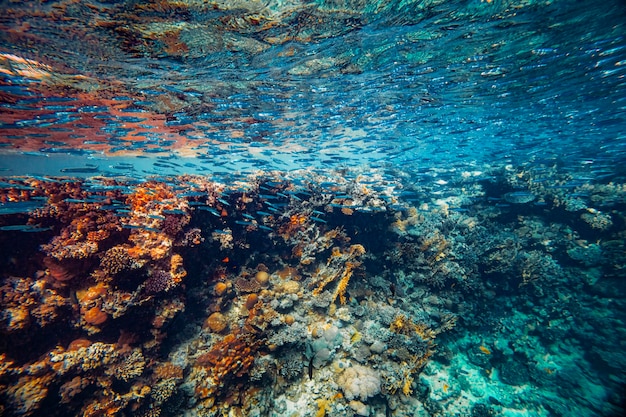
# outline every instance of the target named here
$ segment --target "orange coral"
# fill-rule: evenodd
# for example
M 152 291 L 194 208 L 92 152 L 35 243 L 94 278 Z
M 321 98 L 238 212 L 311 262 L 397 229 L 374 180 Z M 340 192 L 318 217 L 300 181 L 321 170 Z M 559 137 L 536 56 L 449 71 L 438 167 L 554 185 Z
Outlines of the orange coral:
M 134 193 L 129 196 L 127 200 L 131 207 L 131 210 L 135 212 L 147 213 L 154 203 L 174 198 L 175 196 L 170 187 L 163 183 L 152 181 L 141 187 L 137 187 Z
M 221 296 L 225 294 L 226 292 L 230 287 L 227 283 L 223 282 L 217 282 L 214 287 L 214 291 L 217 296 Z
M 104 283 L 100 282 L 100 283 L 82 290 L 77 290 L 76 295 L 79 301 L 84 304 L 97 299 L 102 296 L 104 296 L 107 292 L 107 287 Z
M 157 366 L 154 371 L 155 376 L 159 379 L 183 379 L 183 369 L 169 362 L 163 363 Z
M 282 225 L 279 229 L 279 233 L 283 238 L 284 240 L 288 240 L 291 236 L 299 230 L 302 230 L 308 219 L 304 214 L 294 214 L 289 217 L 289 222 Z
M 197 366 L 205 367 L 208 373 L 208 377 L 204 380 L 207 385 L 199 385 L 195 390 L 203 399 L 216 394 L 218 389 L 227 390 L 233 389 L 228 383 L 248 373 L 254 362 L 254 355 L 260 346 L 260 342 L 256 340 L 249 334 L 234 333 L 228 335 L 214 346 L 210 351 L 198 357 L 196 361 Z
M 353 272 L 353 267 L 360 265 L 359 263 L 346 262 L 346 267 L 339 282 L 335 291 L 333 295 L 333 302 L 339 297 L 341 304 L 345 304 L 347 300 L 345 294 L 348 284 Z
M 257 294 L 253 293 L 248 295 L 245 302 L 245 306 L 247 310 L 251 310 L 257 303 L 259 300 L 259 298 Z
M 86 322 L 92 325 L 97 326 L 102 324 L 108 319 L 108 315 L 104 312 L 98 307 L 93 307 L 84 312 L 84 318 Z
M 187 274 L 187 273 L 183 266 L 183 259 L 181 255 L 177 254 L 173 254 L 170 260 L 170 273 L 172 277 L 172 287 L 177 286 Z
M 209 328 L 212 332 L 219 333 L 225 330 L 228 326 L 228 322 L 224 315 L 218 312 L 214 312 L 206 319 L 203 327 Z
M 67 351 L 76 351 L 82 348 L 84 348 L 89 347 L 92 343 L 90 340 L 82 338 L 77 338 L 79 339 L 76 339 L 71 342 L 70 343 L 67 348 Z

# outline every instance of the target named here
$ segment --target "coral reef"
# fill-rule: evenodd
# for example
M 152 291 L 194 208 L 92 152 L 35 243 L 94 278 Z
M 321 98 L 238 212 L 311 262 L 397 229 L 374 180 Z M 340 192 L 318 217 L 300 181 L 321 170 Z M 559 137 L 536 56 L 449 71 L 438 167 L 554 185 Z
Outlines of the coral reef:
M 623 218 L 614 208 L 608 221 L 599 215 L 592 225 L 582 214 L 599 214 L 559 202 L 567 196 L 532 185 L 532 201 L 501 183 L 535 184 L 523 174 L 465 188 L 473 193 L 471 211 L 453 210 L 450 206 L 465 199 L 441 201 L 438 194 L 417 203 L 400 201 L 408 186 L 390 183 L 376 188 L 359 180 L 334 182 L 315 172 L 297 186 L 279 174 L 252 175 L 245 184 L 222 185 L 201 177 L 185 176 L 131 186 L 117 180 L 99 179 L 99 187 L 88 189 L 78 182 L 12 180 L 0 192 L 3 201 L 27 202 L 40 197 L 41 204 L 31 212 L 5 215 L 1 222 L 17 218 L 46 229 L 35 234 L 9 230 L 0 235 L 0 243 L 8 256 L 0 287 L 0 331 L 5 341 L 0 352 L 0 384 L 5 413 L 24 415 L 181 415 L 218 416 L 228 409 L 243 415 L 286 415 L 408 415 L 418 409 L 428 415 L 458 412 L 470 415 L 517 407 L 504 393 L 515 389 L 528 399 L 533 385 L 548 391 L 559 385 L 579 393 L 605 376 L 617 374 L 625 362 L 592 335 L 599 332 L 607 343 L 615 343 L 624 332 L 617 309 L 608 311 L 595 296 L 626 295 L 618 273 L 623 264 Z M 548 222 L 538 201 L 549 201 L 566 220 Z M 613 402 L 600 407 L 599 396 L 589 397 L 585 405 L 605 414 L 619 407 Z M 507 205 L 496 206 L 486 196 L 496 191 L 507 198 Z M 587 353 L 606 365 L 600 371 L 581 358 Z M 611 381 L 605 392 L 615 392 L 619 383 Z M 572 289 L 589 291 L 573 298 Z M 15 193 L 17 187 L 29 186 L 27 192 Z M 594 233 L 603 235 L 599 241 L 590 240 Z M 608 321 L 616 331 L 603 330 Z M 567 356 L 579 358 L 575 366 Z M 489 309 L 498 304 L 498 315 Z

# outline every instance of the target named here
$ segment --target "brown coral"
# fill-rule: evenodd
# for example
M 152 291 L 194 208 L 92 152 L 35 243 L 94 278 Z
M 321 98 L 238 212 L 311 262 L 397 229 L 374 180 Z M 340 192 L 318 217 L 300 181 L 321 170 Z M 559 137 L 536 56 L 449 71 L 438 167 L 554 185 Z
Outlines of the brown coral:
M 234 285 L 237 291 L 241 293 L 254 293 L 258 292 L 261 288 L 259 282 L 255 279 L 247 279 L 242 277 L 238 277 L 240 278 L 236 279 Z
M 208 377 L 196 389 L 197 394 L 203 399 L 219 393 L 219 390 L 225 388 L 232 389 L 229 383 L 247 374 L 254 362 L 254 355 L 262 343 L 249 334 L 236 333 L 228 335 L 214 346 L 210 351 L 198 357 L 196 361 L 196 366 L 204 367 L 208 373 Z
M 224 331 L 228 326 L 228 322 L 226 318 L 223 314 L 218 312 L 214 312 L 206 319 L 203 327 L 208 328 L 213 332 L 220 333 Z
M 124 271 L 129 271 L 141 267 L 141 264 L 131 257 L 128 252 L 128 248 L 124 246 L 116 246 L 107 250 L 101 258 L 99 268 L 107 275 L 114 276 Z
M 157 365 L 154 370 L 154 374 L 156 378 L 160 380 L 167 379 L 183 379 L 183 369 L 169 362 Z
M 343 252 L 337 247 L 333 248 L 331 255 L 327 262 L 325 268 L 318 273 L 319 278 L 317 288 L 314 289 L 313 294 L 315 296 L 319 295 L 329 283 L 339 279 L 337 286 L 332 298 L 333 302 L 339 297 L 342 304 L 346 302 L 345 292 L 349 281 L 353 273 L 354 268 L 361 264 L 355 260 L 365 253 L 365 249 L 361 244 L 356 244 L 349 247 L 347 251 Z
M 56 290 L 50 287 L 44 279 L 35 280 L 28 278 L 11 277 L 5 280 L 0 289 L 0 327 L 9 332 L 26 328 L 34 321 L 42 327 L 58 319 L 62 308 L 69 304 L 69 300 L 58 294 Z

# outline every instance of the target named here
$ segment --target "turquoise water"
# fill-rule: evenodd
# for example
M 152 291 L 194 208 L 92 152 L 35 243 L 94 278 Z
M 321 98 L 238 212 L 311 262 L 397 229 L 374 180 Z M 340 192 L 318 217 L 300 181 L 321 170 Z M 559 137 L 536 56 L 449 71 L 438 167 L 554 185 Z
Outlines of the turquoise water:
M 5 254 L 0 262 L 0 415 L 266 416 L 618 416 L 624 414 L 626 219 L 626 38 L 626 10 L 620 1 L 295 1 L 2 2 L 0 48 L 0 246 Z

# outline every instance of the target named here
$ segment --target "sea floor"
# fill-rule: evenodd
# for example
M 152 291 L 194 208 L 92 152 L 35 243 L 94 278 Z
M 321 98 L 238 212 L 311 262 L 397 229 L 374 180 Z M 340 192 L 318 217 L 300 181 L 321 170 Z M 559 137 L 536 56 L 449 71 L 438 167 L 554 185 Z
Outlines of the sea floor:
M 293 172 L 262 172 L 226 183 L 191 175 L 141 181 L 96 177 L 82 179 L 42 177 L 5 177 L 0 192 L 0 245 L 2 249 L 0 299 L 0 390 L 4 415 L 265 416 L 618 416 L 623 413 L 626 288 L 623 281 L 626 186 L 619 181 L 558 187 L 571 182 L 570 174 L 547 167 L 541 169 L 542 182 L 530 169 L 509 167 L 491 172 L 439 172 L 436 181 L 420 181 L 389 171 Z

